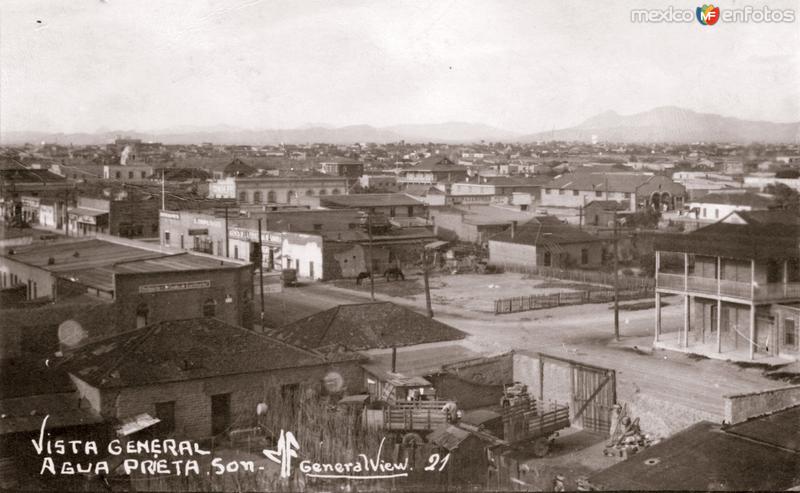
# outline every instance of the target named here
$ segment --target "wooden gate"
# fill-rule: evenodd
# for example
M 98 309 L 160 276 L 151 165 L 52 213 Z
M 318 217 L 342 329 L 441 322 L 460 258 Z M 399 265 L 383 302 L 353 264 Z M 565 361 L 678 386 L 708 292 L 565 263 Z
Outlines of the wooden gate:
M 571 404 L 570 408 L 572 412 L 571 419 L 572 424 L 581 428 L 606 434 L 610 433 L 610 415 L 612 407 L 616 402 L 616 381 L 615 370 L 595 366 L 573 360 L 543 354 L 539 352 L 540 380 L 540 398 L 543 399 L 544 387 L 544 367 L 545 361 L 549 361 L 564 365 L 569 367 Z

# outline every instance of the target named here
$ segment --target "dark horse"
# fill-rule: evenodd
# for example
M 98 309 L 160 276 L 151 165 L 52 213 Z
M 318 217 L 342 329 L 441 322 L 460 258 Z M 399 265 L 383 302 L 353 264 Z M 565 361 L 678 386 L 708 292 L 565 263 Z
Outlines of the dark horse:
M 362 280 L 370 277 L 370 274 L 367 272 L 362 272 L 358 274 L 356 280 L 356 285 L 361 285 Z
M 401 269 L 397 267 L 391 267 L 384 272 L 384 276 L 387 282 L 391 280 L 405 280 L 404 275 Z

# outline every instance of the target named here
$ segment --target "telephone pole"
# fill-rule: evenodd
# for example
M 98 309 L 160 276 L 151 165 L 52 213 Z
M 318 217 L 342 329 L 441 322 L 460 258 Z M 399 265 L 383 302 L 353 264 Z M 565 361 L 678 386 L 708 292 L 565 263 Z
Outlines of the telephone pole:
M 263 323 L 265 310 L 264 295 L 263 265 L 263 261 L 262 257 L 263 253 L 262 244 L 262 221 L 259 217 L 258 222 L 258 253 L 257 257 L 259 265 L 259 273 L 260 295 L 260 302 L 261 314 L 260 319 L 262 332 L 263 330 Z
M 423 269 L 424 287 L 426 298 L 426 304 L 427 314 L 429 318 L 433 318 L 434 314 L 432 308 L 431 296 L 430 292 L 429 279 L 429 269 L 427 251 L 426 247 L 423 244 Z
M 369 261 L 368 270 L 370 282 L 370 289 L 371 301 L 375 301 L 374 285 L 372 252 L 373 246 L 372 231 L 371 222 L 371 213 L 368 213 L 367 218 L 367 229 L 369 242 L 368 263 Z
M 613 213 L 613 257 L 614 279 L 614 335 L 615 341 L 620 341 L 619 328 L 619 278 L 618 255 L 618 230 L 617 211 L 615 206 Z

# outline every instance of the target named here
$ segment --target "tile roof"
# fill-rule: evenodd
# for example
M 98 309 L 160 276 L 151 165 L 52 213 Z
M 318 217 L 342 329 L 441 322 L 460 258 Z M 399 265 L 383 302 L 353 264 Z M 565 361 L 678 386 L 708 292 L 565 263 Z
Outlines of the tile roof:
M 261 334 L 211 318 L 198 318 L 162 322 L 88 343 L 71 352 L 59 366 L 94 387 L 113 388 L 191 380 L 228 375 L 263 372 L 280 369 L 324 364 L 326 360 L 320 355 Z
M 289 324 L 275 331 L 276 338 L 301 346 L 316 349 L 343 347 L 351 351 L 408 346 L 412 345 L 462 339 L 466 336 L 464 332 L 407 308 L 388 302 L 367 303 L 342 305 L 312 315 Z

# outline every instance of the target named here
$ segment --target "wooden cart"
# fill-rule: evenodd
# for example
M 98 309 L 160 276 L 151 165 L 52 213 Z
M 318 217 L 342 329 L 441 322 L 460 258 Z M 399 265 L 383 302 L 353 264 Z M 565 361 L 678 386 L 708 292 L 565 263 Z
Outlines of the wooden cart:
M 570 427 L 569 406 L 555 403 L 545 403 L 535 400 L 530 400 L 514 405 L 505 407 L 502 414 L 504 431 L 504 439 L 516 448 L 529 448 L 536 457 L 543 457 L 548 453 L 551 443 L 557 435 L 558 431 Z

